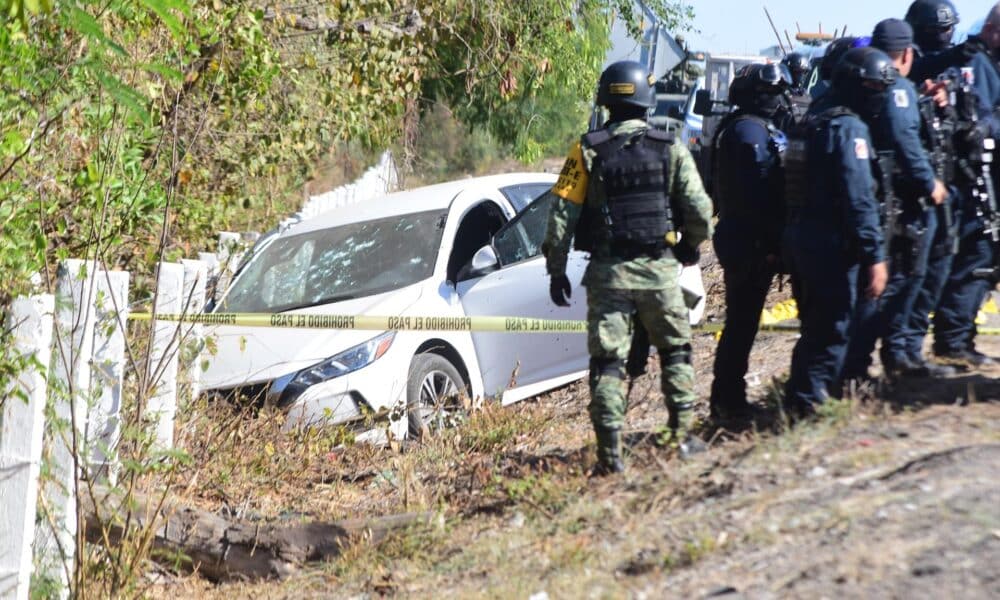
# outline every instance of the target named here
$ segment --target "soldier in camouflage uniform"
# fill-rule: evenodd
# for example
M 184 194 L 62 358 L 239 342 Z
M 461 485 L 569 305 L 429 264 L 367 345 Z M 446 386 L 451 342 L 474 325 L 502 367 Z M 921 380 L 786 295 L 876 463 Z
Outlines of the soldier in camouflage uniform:
M 695 394 L 688 313 L 678 281 L 682 264 L 696 264 L 699 245 L 711 236 L 711 204 L 689 151 L 666 133 L 648 128 L 646 115 L 654 100 L 651 78 L 639 63 L 626 61 L 610 65 L 601 78 L 597 103 L 608 108 L 610 117 L 606 128 L 587 134 L 573 148 L 553 193 L 561 199 L 553 205 L 543 248 L 551 281 L 550 294 L 556 305 L 566 306 L 572 289 L 565 275 L 567 257 L 574 235 L 576 248 L 592 253 L 582 284 L 588 288 L 588 336 L 591 400 L 589 411 L 598 442 L 597 475 L 624 471 L 621 456 L 621 433 L 626 410 L 627 393 L 625 363 L 637 317 L 660 354 L 662 388 L 670 414 L 668 423 L 672 444 L 684 451 L 695 441 L 689 436 Z

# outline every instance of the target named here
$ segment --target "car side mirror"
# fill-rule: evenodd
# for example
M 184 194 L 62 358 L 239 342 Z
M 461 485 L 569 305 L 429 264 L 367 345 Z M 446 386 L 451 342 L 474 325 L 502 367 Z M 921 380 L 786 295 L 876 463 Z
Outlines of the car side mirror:
M 460 281 L 481 277 L 498 270 L 500 266 L 499 260 L 495 251 L 492 246 L 488 245 L 481 248 L 475 254 L 468 265 L 464 266 L 460 271 L 457 278 Z
M 712 108 L 713 104 L 710 91 L 703 89 L 696 92 L 695 101 L 693 108 L 693 113 L 703 116 L 710 116 L 712 113 Z

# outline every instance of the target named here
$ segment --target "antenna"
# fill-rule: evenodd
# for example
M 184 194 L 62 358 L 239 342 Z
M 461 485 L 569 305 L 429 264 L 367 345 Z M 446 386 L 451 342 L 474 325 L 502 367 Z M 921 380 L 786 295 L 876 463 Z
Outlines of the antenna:
M 769 12 L 765 5 L 764 7 L 764 11 L 775 35 L 777 39 L 779 48 L 780 48 L 783 54 L 787 56 L 788 52 L 785 48 L 779 33 Z
M 790 37 L 787 28 L 784 32 L 786 40 L 787 41 L 789 45 L 789 49 L 794 49 L 794 45 Z

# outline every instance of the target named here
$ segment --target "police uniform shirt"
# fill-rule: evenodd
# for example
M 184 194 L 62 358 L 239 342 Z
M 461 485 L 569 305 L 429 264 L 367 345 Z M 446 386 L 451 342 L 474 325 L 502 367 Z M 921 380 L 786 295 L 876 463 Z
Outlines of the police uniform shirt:
M 935 174 L 926 150 L 922 143 L 920 134 L 922 125 L 918 104 L 918 97 L 914 83 L 898 76 L 889 91 L 879 124 L 878 131 L 874 132 L 875 144 L 879 149 L 894 151 L 896 163 L 900 170 L 907 190 L 912 190 L 926 196 L 933 192 L 935 185 Z
M 809 148 L 809 170 L 814 177 L 816 194 L 810 198 L 810 204 L 803 212 L 803 225 L 818 233 L 806 242 L 814 251 L 828 251 L 837 240 L 842 240 L 856 254 L 853 258 L 867 266 L 885 261 L 878 206 L 875 194 L 876 187 L 871 168 L 873 150 L 868 128 L 860 118 L 852 115 L 843 115 L 833 119 L 828 127 L 813 136 Z M 821 232 L 832 232 L 834 239 L 818 234 Z

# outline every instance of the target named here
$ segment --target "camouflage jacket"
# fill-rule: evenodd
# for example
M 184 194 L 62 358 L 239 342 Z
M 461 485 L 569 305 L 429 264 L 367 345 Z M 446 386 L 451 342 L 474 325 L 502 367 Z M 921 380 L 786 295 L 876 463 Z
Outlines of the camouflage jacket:
M 573 236 L 585 202 L 601 209 L 606 201 L 602 181 L 588 176 L 597 153 L 578 142 L 572 149 L 553 192 L 558 197 L 550 213 L 543 249 L 549 276 L 565 275 L 567 258 Z M 680 232 L 690 245 L 696 247 L 712 236 L 712 203 L 705 191 L 693 157 L 682 144 L 676 143 L 671 146 L 668 191 L 674 206 L 683 212 L 678 220 L 684 224 Z M 583 280 L 585 286 L 612 289 L 658 289 L 676 284 L 678 262 L 670 254 L 658 259 L 644 257 L 628 260 L 609 257 L 610 252 L 595 252 L 596 256 L 592 256 Z M 630 120 L 608 126 L 614 136 L 632 136 L 647 129 L 649 125 L 643 120 Z

